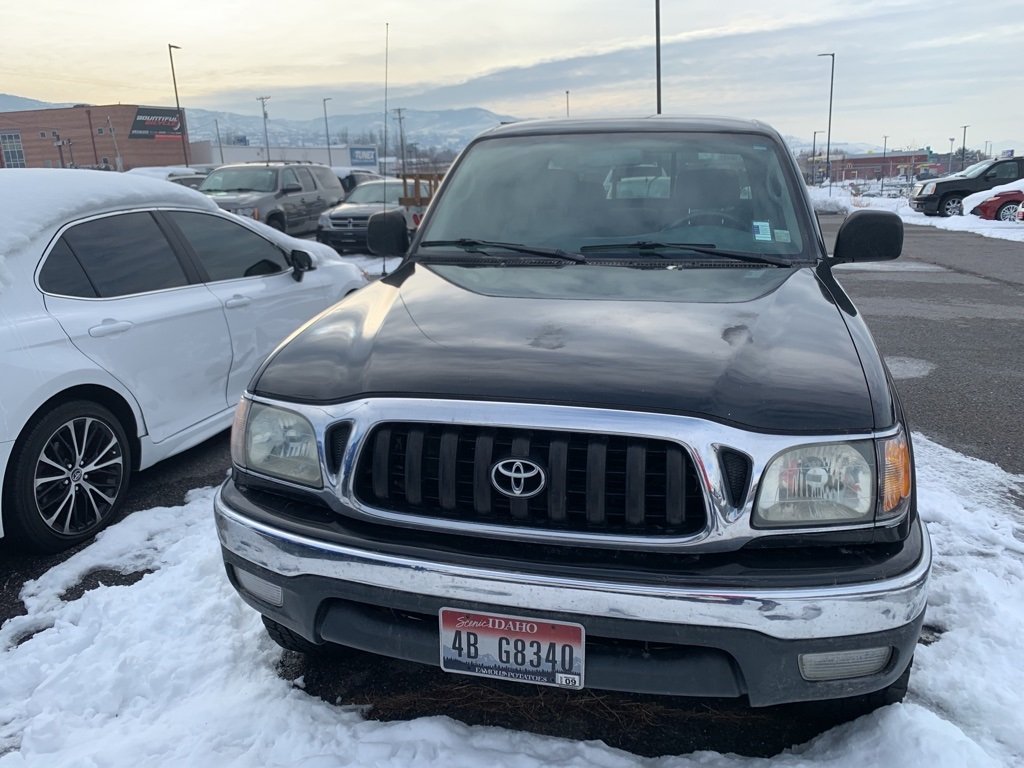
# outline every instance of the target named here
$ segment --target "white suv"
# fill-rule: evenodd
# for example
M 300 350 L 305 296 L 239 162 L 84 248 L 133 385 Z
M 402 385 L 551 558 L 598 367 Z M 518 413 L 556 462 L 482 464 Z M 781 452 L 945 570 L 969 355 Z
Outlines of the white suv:
M 0 353 L 4 374 L 0 379 L 0 533 L 35 551 L 56 551 L 86 540 L 114 518 L 125 494 L 130 474 L 199 443 L 228 427 L 239 396 L 267 353 L 305 321 L 366 282 L 362 273 L 322 245 L 296 239 L 220 210 L 210 198 L 182 186 L 140 176 L 86 170 L 0 169 Z

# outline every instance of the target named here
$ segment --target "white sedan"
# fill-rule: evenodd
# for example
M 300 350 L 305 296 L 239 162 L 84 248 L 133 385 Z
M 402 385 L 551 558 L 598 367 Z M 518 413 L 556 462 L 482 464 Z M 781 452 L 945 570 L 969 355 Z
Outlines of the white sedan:
M 90 538 L 114 518 L 127 490 L 130 473 L 187 449 L 227 428 L 241 393 L 265 357 L 298 326 L 366 283 L 365 275 L 324 245 L 294 238 L 219 210 L 208 196 L 166 181 L 110 172 L 46 169 L 0 169 L 0 392 L 0 532 L 33 551 L 54 552 Z

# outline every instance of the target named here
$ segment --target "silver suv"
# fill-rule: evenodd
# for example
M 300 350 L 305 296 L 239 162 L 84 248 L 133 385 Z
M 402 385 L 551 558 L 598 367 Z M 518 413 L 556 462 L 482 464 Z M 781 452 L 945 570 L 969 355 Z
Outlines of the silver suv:
M 289 234 L 301 234 L 315 230 L 320 213 L 338 204 L 346 194 L 337 176 L 328 166 L 306 163 L 270 162 L 227 165 L 219 167 L 208 175 L 199 188 L 213 199 L 220 208 L 245 217 L 250 217 Z

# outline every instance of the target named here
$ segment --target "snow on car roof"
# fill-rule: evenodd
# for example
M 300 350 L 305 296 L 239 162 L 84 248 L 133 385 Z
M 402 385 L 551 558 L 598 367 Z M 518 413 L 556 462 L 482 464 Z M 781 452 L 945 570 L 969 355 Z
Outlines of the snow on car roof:
M 12 256 L 28 245 L 42 232 L 65 221 L 93 213 L 138 205 L 184 206 L 217 210 L 216 204 L 207 196 L 189 188 L 143 175 L 79 169 L 32 169 L 0 169 L 0 258 Z

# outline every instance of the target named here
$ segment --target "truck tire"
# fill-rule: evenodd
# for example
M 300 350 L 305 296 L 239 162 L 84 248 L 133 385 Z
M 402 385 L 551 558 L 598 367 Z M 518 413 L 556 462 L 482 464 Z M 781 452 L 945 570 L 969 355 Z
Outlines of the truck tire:
M 272 640 L 286 650 L 293 650 L 297 653 L 303 653 L 307 655 L 323 655 L 328 652 L 328 646 L 311 643 L 300 635 L 264 616 L 263 617 L 263 627 Z
M 958 193 L 953 193 L 942 198 L 939 205 L 939 212 L 941 216 L 946 217 L 957 215 L 962 215 L 962 208 L 963 196 Z

